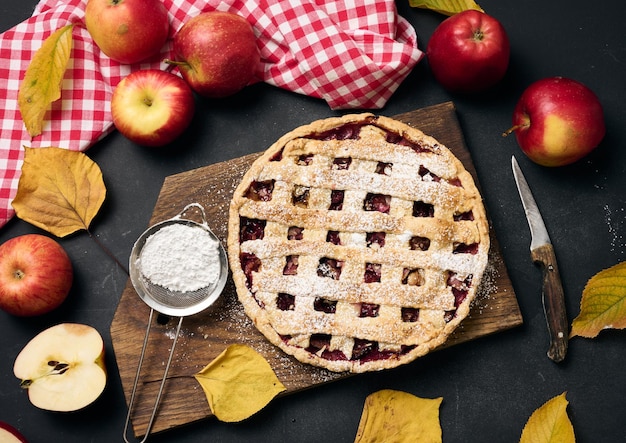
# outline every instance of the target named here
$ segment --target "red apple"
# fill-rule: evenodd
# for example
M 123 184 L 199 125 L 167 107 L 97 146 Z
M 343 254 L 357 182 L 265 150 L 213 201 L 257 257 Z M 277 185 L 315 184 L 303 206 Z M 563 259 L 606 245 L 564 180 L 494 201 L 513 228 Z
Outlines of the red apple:
M 157 54 L 165 43 L 169 35 L 169 24 L 168 13 L 161 0 L 88 0 L 85 10 L 85 22 L 87 30 L 101 51 L 113 60 L 127 64 L 140 62 Z
M 111 101 L 111 110 L 113 122 L 118 130 L 130 140 L 144 146 L 162 146 L 171 142 L 184 132 L 191 122 L 195 111 L 194 95 L 189 86 L 182 78 L 172 73 L 158 70 L 147 69 L 133 72 L 119 82 L 114 91 Z
M 28 443 L 24 436 L 16 429 L 12 426 L 4 422 L 0 422 L 0 443 Z
M 185 22 L 175 35 L 173 43 L 173 52 L 176 59 L 167 62 L 177 65 L 183 77 L 198 94 L 212 98 L 229 96 L 241 90 L 251 82 L 260 61 L 256 38 L 252 27 L 245 18 L 233 13 L 212 11 L 200 14 Z
M 428 61 L 435 78 L 443 87 L 452 92 L 473 93 L 487 90 L 499 82 L 504 76 L 508 67 L 510 52 L 509 39 L 503 26 L 497 19 L 482 12 L 474 10 L 467 10 L 456 14 L 444 20 L 434 31 L 428 43 L 426 52 Z
M 61 245 L 50 237 L 38 234 L 25 234 L 8 240 L 0 246 L 0 309 L 17 316 L 35 316 L 49 312 L 58 307 L 66 298 L 70 290 L 73 280 L 73 270 L 71 262 L 67 254 Z
M 513 127 L 506 133 L 515 132 L 517 141 L 523 152 L 533 161 L 544 166 L 560 166 L 573 163 L 588 155 L 601 141 L 605 134 L 605 124 L 602 106 L 596 95 L 587 87 L 581 83 L 571 79 L 560 77 L 552 77 L 537 81 L 529 86 L 522 94 L 514 110 L 513 117 Z

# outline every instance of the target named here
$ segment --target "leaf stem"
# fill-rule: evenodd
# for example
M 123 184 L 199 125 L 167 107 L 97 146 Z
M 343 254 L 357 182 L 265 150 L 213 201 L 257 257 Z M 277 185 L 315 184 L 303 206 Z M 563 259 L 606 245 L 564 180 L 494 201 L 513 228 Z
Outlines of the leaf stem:
M 187 378 L 194 378 L 194 376 L 192 375 L 173 375 L 172 376 L 168 376 L 167 375 L 166 380 L 178 379 Z M 147 380 L 143 381 L 144 386 L 145 385 L 157 382 L 162 382 L 161 378 L 157 380 Z
M 107 247 L 98 240 L 96 236 L 94 236 L 87 228 L 87 232 L 90 238 L 118 265 L 127 275 L 130 275 L 128 270 L 113 254 Z

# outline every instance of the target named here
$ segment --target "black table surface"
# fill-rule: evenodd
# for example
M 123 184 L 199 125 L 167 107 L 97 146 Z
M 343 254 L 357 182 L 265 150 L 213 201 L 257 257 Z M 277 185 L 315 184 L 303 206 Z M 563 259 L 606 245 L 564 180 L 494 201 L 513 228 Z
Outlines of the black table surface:
M 530 262 L 529 251 L 530 235 L 511 172 L 510 159 L 515 153 L 539 204 L 558 257 L 570 323 L 578 313 L 583 288 L 590 276 L 625 259 L 626 145 L 626 31 L 622 0 L 521 1 L 481 0 L 480 5 L 503 23 L 511 40 L 512 54 L 507 76 L 495 90 L 475 97 L 450 94 L 435 82 L 426 61 L 421 61 L 379 114 L 394 115 L 447 101 L 454 102 L 524 319 L 523 326 L 433 353 L 401 368 L 355 376 L 273 401 L 267 408 L 240 424 L 227 424 L 208 419 L 149 437 L 153 442 L 244 441 L 267 442 L 353 442 L 366 396 L 381 389 L 401 390 L 425 398 L 443 397 L 440 414 L 444 442 L 516 442 L 531 413 L 552 397 L 567 391 L 569 415 L 579 442 L 614 442 L 626 440 L 626 373 L 626 331 L 605 330 L 595 339 L 573 338 L 566 360 L 557 365 L 546 357 L 548 339 L 541 299 L 541 271 Z M 32 442 L 120 442 L 127 409 L 108 330 L 128 276 L 84 233 L 59 240 L 72 259 L 75 271 L 74 286 L 67 301 L 52 313 L 34 318 L 17 318 L 0 311 L 0 419 L 19 429 Z M 93 235 L 124 263 L 134 242 L 147 226 L 165 176 L 265 149 L 283 133 L 315 119 L 336 115 L 325 102 L 258 83 L 229 100 L 198 100 L 197 113 L 187 133 L 165 149 L 149 149 L 135 145 L 115 131 L 87 152 L 102 169 L 108 192 L 102 211 L 92 226 Z M 595 91 L 604 107 L 608 133 L 597 150 L 576 164 L 559 168 L 545 168 L 532 163 L 521 152 L 514 138 L 500 135 L 511 125 L 512 110 L 521 92 L 534 80 L 557 75 L 578 79 Z M 14 359 L 28 340 L 45 328 L 60 322 L 82 322 L 96 327 L 105 339 L 109 377 L 106 392 L 91 406 L 75 413 L 51 413 L 33 407 L 12 372 Z M 408 0 L 397 1 L 399 13 L 415 26 L 423 50 L 435 28 L 445 16 L 408 6 Z M 0 31 L 8 29 L 31 15 L 37 0 L 1 0 Z M 21 234 L 42 231 L 16 218 L 0 229 L 0 243 Z

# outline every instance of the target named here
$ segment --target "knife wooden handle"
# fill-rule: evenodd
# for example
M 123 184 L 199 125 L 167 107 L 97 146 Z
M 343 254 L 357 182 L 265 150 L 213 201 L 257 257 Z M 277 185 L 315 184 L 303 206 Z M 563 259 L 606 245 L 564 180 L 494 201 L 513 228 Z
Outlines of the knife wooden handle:
M 548 352 L 548 357 L 555 362 L 559 362 L 563 360 L 567 352 L 569 329 L 565 306 L 564 293 L 553 247 L 551 244 L 546 244 L 531 251 L 531 257 L 534 263 L 542 267 L 543 275 L 543 304 L 550 337 L 550 346 Z

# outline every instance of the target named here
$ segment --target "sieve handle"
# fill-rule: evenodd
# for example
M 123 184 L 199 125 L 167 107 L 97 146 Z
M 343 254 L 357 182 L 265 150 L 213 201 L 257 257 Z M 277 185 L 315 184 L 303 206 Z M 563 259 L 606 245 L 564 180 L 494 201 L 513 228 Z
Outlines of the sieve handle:
M 177 215 L 172 218 L 174 220 L 186 219 L 188 218 L 184 218 L 184 214 L 190 209 L 193 207 L 197 208 L 200 211 L 202 219 L 202 223 L 201 224 L 207 228 L 208 228 L 208 223 L 205 210 L 203 206 L 198 203 L 194 202 L 185 206 Z
M 165 369 L 157 395 L 149 422 L 143 439 L 140 443 L 144 443 L 148 438 L 154 422 L 169 370 L 173 356 L 176 344 L 180 331 L 182 325 L 183 317 L 180 317 Z M 129 403 L 127 415 L 123 433 L 124 440 L 126 443 L 130 443 L 127 438 L 128 428 L 132 411 L 136 393 L 137 386 L 146 349 L 154 311 L 155 310 L 151 308 L 147 327 L 140 357 Z

